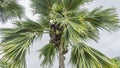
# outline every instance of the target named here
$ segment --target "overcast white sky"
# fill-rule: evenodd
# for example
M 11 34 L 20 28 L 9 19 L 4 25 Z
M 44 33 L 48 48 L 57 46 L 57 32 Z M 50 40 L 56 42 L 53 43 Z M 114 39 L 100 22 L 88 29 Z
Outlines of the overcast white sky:
M 118 30 L 118 31 L 110 33 L 105 31 L 101 31 L 100 34 L 100 38 L 99 43 L 97 43 L 91 42 L 92 46 L 93 47 L 97 49 L 109 57 L 115 57 L 120 56 L 120 30 Z M 40 66 L 40 60 L 38 58 L 38 53 L 36 51 L 41 48 L 41 47 L 47 43 L 48 43 L 49 39 L 50 38 L 46 35 L 44 35 L 43 39 L 40 41 L 35 42 L 33 46 L 31 48 L 31 55 L 27 56 L 27 62 L 28 68 L 43 68 L 41 67 Z M 93 2 L 88 5 L 86 5 L 89 10 L 90 8 L 90 10 L 96 7 L 98 7 L 102 5 L 104 8 L 115 7 L 120 18 L 120 0 L 94 0 Z M 26 7 L 26 14 L 30 19 L 35 20 L 36 20 L 36 16 L 35 16 L 30 12 L 31 10 L 31 8 L 29 8 L 30 1 L 28 0 L 20 0 L 20 3 Z M 9 23 L 5 24 L 0 24 L 0 28 L 5 27 L 11 27 L 13 26 Z M 58 63 L 56 60 L 55 65 L 54 67 L 51 68 L 58 68 L 58 64 L 56 63 Z M 67 54 L 66 57 L 69 58 L 69 54 Z M 70 68 L 67 64 L 66 67 L 66 68 Z

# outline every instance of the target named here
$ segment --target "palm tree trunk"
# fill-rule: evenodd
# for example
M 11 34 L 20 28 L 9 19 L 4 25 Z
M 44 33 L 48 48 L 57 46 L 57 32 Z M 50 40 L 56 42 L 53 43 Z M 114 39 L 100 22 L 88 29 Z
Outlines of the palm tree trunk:
M 62 47 L 59 47 L 59 68 L 65 68 L 65 64 L 64 63 L 65 57 L 63 51 L 64 48 L 62 44 Z
M 51 24 L 51 29 L 50 38 L 51 38 L 50 42 L 53 43 L 54 43 L 55 47 L 59 50 L 59 68 L 65 68 L 65 63 L 64 65 L 65 56 L 64 58 L 65 51 L 64 44 L 61 40 L 63 31 L 63 27 L 59 24 L 55 22 L 56 23 Z

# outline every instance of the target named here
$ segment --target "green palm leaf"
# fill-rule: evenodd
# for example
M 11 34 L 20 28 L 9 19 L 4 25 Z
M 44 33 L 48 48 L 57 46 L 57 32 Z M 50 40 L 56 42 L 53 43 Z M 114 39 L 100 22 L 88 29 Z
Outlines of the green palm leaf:
M 90 12 L 86 9 L 81 9 L 81 11 L 71 11 L 67 12 L 66 17 L 64 19 L 63 18 L 61 22 L 62 26 L 66 25 L 67 25 L 67 27 L 65 26 L 64 32 L 63 35 L 63 39 L 67 40 L 71 40 L 70 39 L 77 41 L 76 40 L 80 41 L 79 40 L 91 39 L 97 41 L 99 38 L 99 29 L 103 29 L 109 31 L 114 30 L 114 31 L 118 29 L 119 27 L 119 20 L 114 8 L 104 9 L 103 11 L 102 7 L 98 8 L 97 8 Z
M 99 36 L 98 29 L 97 29 L 94 27 L 87 24 L 83 22 L 81 22 L 77 20 L 75 21 L 69 21 L 68 24 L 67 28 L 64 29 L 63 35 L 63 39 L 67 41 L 68 40 L 72 41 L 76 42 L 74 41 L 78 42 L 79 40 L 84 41 L 87 39 L 87 40 L 90 39 L 97 41 L 99 38 Z
M 2 60 L 3 60 L 9 64 L 10 64 L 9 67 L 12 68 L 26 68 L 26 61 L 25 57 L 27 53 L 28 52 L 29 52 L 30 45 L 32 45 L 32 44 L 36 38 L 42 37 L 43 31 L 42 26 L 37 23 L 34 22 L 30 20 L 26 21 L 16 22 L 16 27 L 12 28 L 14 29 L 10 28 L 5 28 L 1 29 L 2 34 L 2 38 L 3 38 L 1 43 L 0 44 L 1 48 L 2 46 L 1 50 L 1 54 L 3 54 Z
M 63 6 L 65 9 L 66 10 L 70 11 L 68 10 L 74 10 L 78 8 L 79 8 L 79 6 L 92 1 L 93 0 L 61 0 L 63 4 Z
M 50 43 L 50 44 L 45 45 L 42 49 L 39 50 L 39 57 L 42 58 L 43 57 L 42 63 L 41 64 L 42 66 L 46 68 L 47 67 L 49 67 L 50 68 L 50 66 L 52 66 L 55 59 L 55 55 L 57 54 L 57 50 L 54 45 Z M 45 67 L 45 66 L 46 66 L 46 67 Z
M 100 29 L 104 29 L 109 31 L 110 30 L 115 30 L 119 28 L 118 22 L 119 24 L 119 19 L 116 13 L 114 12 L 116 12 L 115 9 L 116 8 L 112 8 L 104 9 L 103 11 L 102 7 L 100 7 L 95 9 L 89 13 L 87 14 L 89 15 L 85 15 L 87 16 L 83 19 L 88 22 L 95 27 L 99 28 Z
M 24 10 L 23 12 L 23 7 L 16 2 L 16 0 L 8 0 L 10 1 L 6 0 L 2 0 L 4 1 L 0 1 L 0 21 L 4 22 L 3 23 L 14 18 L 21 18 L 19 17 L 23 16 Z
M 47 14 L 48 16 L 50 12 L 51 12 L 53 4 L 58 0 L 32 0 L 32 6 L 35 10 L 36 13 L 39 13 L 46 16 Z
M 72 49 L 70 61 L 70 63 L 74 64 L 72 65 L 77 67 L 75 68 L 116 68 L 114 64 L 113 66 L 113 64 L 109 58 L 108 58 L 104 55 L 95 49 L 90 47 L 83 43 L 79 43 L 75 45 L 74 45 Z

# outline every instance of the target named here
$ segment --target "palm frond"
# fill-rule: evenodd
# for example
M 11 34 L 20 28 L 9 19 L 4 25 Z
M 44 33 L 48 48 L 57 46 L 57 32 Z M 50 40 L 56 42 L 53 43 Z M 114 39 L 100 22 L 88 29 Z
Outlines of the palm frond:
M 55 17 L 56 17 L 56 13 L 57 14 L 64 16 L 62 15 L 66 14 L 66 12 L 70 11 L 68 10 L 73 10 L 79 8 L 79 6 L 85 3 L 91 2 L 93 0 L 32 0 L 32 6 L 36 14 L 38 14 L 46 16 L 50 16 L 51 18 L 51 15 Z
M 45 45 L 42 49 L 39 50 L 39 57 L 43 59 L 41 64 L 43 67 L 47 68 L 47 67 L 50 68 L 50 66 L 52 66 L 55 59 L 55 56 L 57 54 L 57 50 L 53 44 L 50 43 L 50 44 Z M 42 58 L 43 57 L 43 58 Z M 46 67 L 45 67 L 46 66 Z
M 32 6 L 35 10 L 35 13 L 38 13 L 39 15 L 39 13 L 43 15 L 49 15 L 50 11 L 51 12 L 53 4 L 58 0 L 31 0 L 32 2 Z
M 91 0 L 62 0 L 63 6 L 65 9 L 63 9 L 69 11 L 70 10 L 74 10 L 80 7 L 80 5 L 82 5 L 86 3 L 93 1 Z
M 75 45 L 73 45 L 73 46 L 71 54 L 70 63 L 74 65 L 72 66 L 76 66 L 76 68 L 117 68 L 115 66 L 111 61 L 111 60 L 97 50 L 91 47 L 90 47 L 87 45 L 83 43 L 79 43 Z
M 67 12 L 66 17 L 64 19 L 63 18 L 61 22 L 62 26 L 66 26 L 65 27 L 63 35 L 63 38 L 67 40 L 70 39 L 74 40 L 78 40 L 78 41 L 82 39 L 92 39 L 96 41 L 99 39 L 99 29 L 104 29 L 109 31 L 116 30 L 119 28 L 119 21 L 118 17 L 114 8 L 111 8 L 102 10 L 102 7 L 98 7 L 100 8 L 97 8 L 90 12 L 86 9 L 82 9 L 79 11 L 71 11 Z
M 33 36 L 29 33 L 25 34 L 15 34 L 17 35 L 14 34 L 10 36 L 8 36 L 4 39 L 0 45 L 1 47 L 1 53 L 3 54 L 2 59 L 3 60 L 9 63 L 11 65 L 8 67 L 13 68 L 26 68 L 26 61 L 25 56 L 27 52 L 27 49 L 29 52 L 30 45 L 33 43 L 34 39 L 34 34 Z
M 82 13 L 84 12 L 80 12 L 72 11 L 74 12 L 69 12 L 67 15 L 68 17 L 62 21 L 62 26 L 66 25 L 63 33 L 63 38 L 65 39 L 66 37 L 66 40 L 73 40 L 77 41 L 82 40 L 91 39 L 97 41 L 99 38 L 99 33 L 97 28 L 90 25 L 86 22 L 84 21 L 80 21 L 79 18 L 80 15 L 83 16 Z
M 29 44 L 30 46 L 33 41 L 33 39 L 31 38 L 28 37 L 30 36 L 26 37 L 24 34 L 23 36 L 19 37 L 19 36 L 13 38 L 15 39 L 9 39 L 9 42 L 8 39 L 6 43 L 4 40 L 0 45 L 2 47 L 1 50 L 2 55 L 3 53 L 2 60 L 3 60 L 10 64 L 10 66 L 8 67 L 13 68 L 26 68 L 26 64 L 25 57 L 27 50 L 29 50 Z
M 19 17 L 24 16 L 24 14 L 23 7 L 20 5 L 14 0 L 9 0 L 11 1 L 5 0 L 1 1 L 0 2 L 0 21 L 4 23 L 5 22 L 14 18 L 21 18 Z
M 119 23 L 119 19 L 116 13 L 116 12 L 115 8 L 111 8 L 105 9 L 103 11 L 102 7 L 100 7 L 95 9 L 89 13 L 88 14 L 85 18 L 84 20 L 88 22 L 95 27 L 99 28 L 100 29 L 104 29 L 109 31 L 118 29 L 119 28 L 118 23 Z
M 1 49 L 0 53 L 1 52 L 2 55 L 3 53 L 2 60 L 3 60 L 9 64 L 11 65 L 8 67 L 13 68 L 26 68 L 26 61 L 25 57 L 27 53 L 28 51 L 29 53 L 30 44 L 31 46 L 35 39 L 36 39 L 40 37 L 42 37 L 42 36 L 44 29 L 42 29 L 41 25 L 38 24 L 38 23 L 28 20 L 30 21 L 17 21 L 15 25 L 17 26 L 13 28 L 3 28 L 1 29 L 2 41 L 0 44 Z

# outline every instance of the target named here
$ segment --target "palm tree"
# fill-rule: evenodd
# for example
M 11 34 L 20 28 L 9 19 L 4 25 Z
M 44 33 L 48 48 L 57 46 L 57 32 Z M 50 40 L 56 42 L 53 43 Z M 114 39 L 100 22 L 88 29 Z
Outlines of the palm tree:
M 21 18 L 21 15 L 22 17 L 24 12 L 23 11 L 23 7 L 19 5 L 18 5 L 16 0 L 0 0 L 0 22 L 4 23 L 8 21 L 9 20 L 16 18 Z
M 119 25 L 119 20 L 115 10 L 114 8 L 102 9 L 102 7 L 95 8 L 94 10 L 90 11 L 85 8 L 82 8 L 83 5 L 92 1 L 93 0 L 31 0 L 32 4 L 31 6 L 34 10 L 35 14 L 38 14 L 40 18 L 39 17 L 40 21 L 35 22 L 29 19 L 17 21 L 14 22 L 15 27 L 11 28 L 1 28 L 0 31 L 1 36 L 2 40 L 0 44 L 1 50 L 1 54 L 3 54 L 2 60 L 3 60 L 9 64 L 9 68 L 26 68 L 26 60 L 25 58 L 30 49 L 30 45 L 32 45 L 36 39 L 41 39 L 44 33 L 45 33 L 49 34 L 50 38 L 50 39 L 49 43 L 39 50 L 39 57 L 43 60 L 41 64 L 41 66 L 50 68 L 51 64 L 52 66 L 56 55 L 59 55 L 59 68 L 65 68 L 64 62 L 65 58 L 64 54 L 68 53 L 68 47 L 71 47 L 71 55 L 69 63 L 71 64 L 73 68 L 115 68 L 114 64 L 111 61 L 108 57 L 101 53 L 97 50 L 89 46 L 89 44 L 85 43 L 89 40 L 93 40 L 97 42 L 98 42 L 99 36 L 99 30 L 115 31 L 119 28 L 118 23 Z

